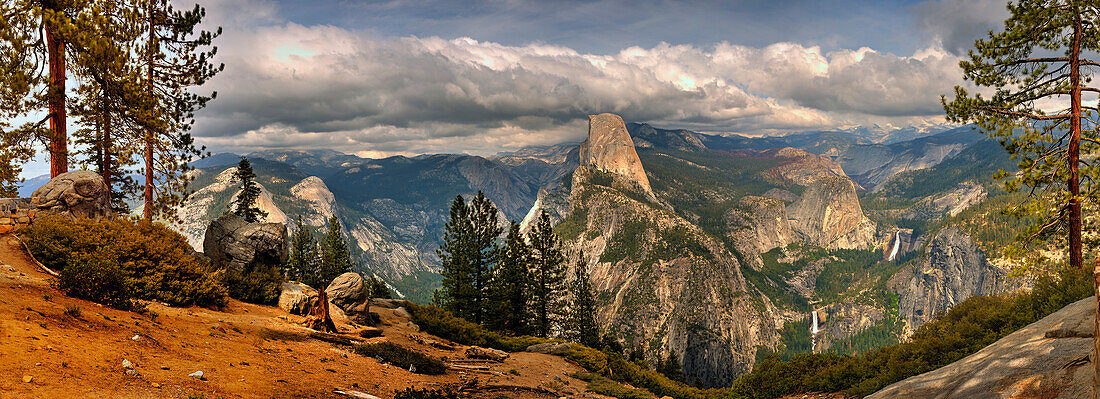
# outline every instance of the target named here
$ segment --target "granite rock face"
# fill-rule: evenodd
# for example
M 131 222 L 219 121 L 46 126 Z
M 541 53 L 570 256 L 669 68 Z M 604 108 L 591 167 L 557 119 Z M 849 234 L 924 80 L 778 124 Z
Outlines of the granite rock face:
M 610 173 L 622 178 L 627 182 L 635 184 L 644 193 L 653 196 L 652 189 L 650 183 L 635 149 L 633 141 L 621 117 L 613 114 L 605 113 L 597 115 L 589 115 L 590 120 L 588 137 L 580 146 L 580 163 L 584 166 L 590 166 L 596 170 Z
M 1088 357 L 1091 351 L 1097 299 L 1090 297 L 1074 303 L 1001 339 L 980 351 L 944 367 L 897 382 L 867 397 L 871 399 L 900 398 L 1085 398 L 1091 396 L 1093 379 L 1092 365 Z
M 805 190 L 799 200 L 787 207 L 792 229 L 801 236 L 804 241 L 832 249 L 841 248 L 871 248 L 874 244 L 875 224 L 863 215 L 854 184 L 847 177 L 823 177 L 813 181 Z
M 37 199 L 37 207 L 39 211 L 67 215 L 100 218 L 108 217 L 111 213 L 107 186 L 101 176 L 91 171 L 79 170 L 61 174 L 55 177 L 32 193 L 32 199 Z
M 247 272 L 261 266 L 278 266 L 286 262 L 289 251 L 288 235 L 286 226 L 280 223 L 250 223 L 231 213 L 222 216 L 212 222 L 207 229 L 203 243 L 204 253 L 218 267 Z
M 917 265 L 902 270 L 889 280 L 891 287 L 900 296 L 899 313 L 906 319 L 908 328 L 914 331 L 934 316 L 936 312 L 944 311 L 972 296 L 1000 294 L 1005 288 L 1005 271 L 990 264 L 981 249 L 977 247 L 967 234 L 954 226 L 939 230 L 929 243 L 927 253 Z

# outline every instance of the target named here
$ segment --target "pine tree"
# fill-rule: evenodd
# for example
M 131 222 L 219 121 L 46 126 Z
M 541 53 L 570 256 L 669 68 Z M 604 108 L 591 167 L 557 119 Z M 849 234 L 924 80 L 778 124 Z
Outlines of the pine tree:
M 133 53 L 143 65 L 145 73 L 142 88 L 145 94 L 143 112 L 140 123 L 143 128 L 145 190 L 143 215 L 147 220 L 157 216 L 173 219 L 174 213 L 166 212 L 184 201 L 187 196 L 187 186 L 191 178 L 186 172 L 191 169 L 189 163 L 196 157 L 204 155 L 202 150 L 195 147 L 193 137 L 188 133 L 194 122 L 194 113 L 205 106 L 217 93 L 208 95 L 197 94 L 193 88 L 200 86 L 224 69 L 224 65 L 215 65 L 210 62 L 217 52 L 217 47 L 212 46 L 214 39 L 222 33 L 220 27 L 213 32 L 197 29 L 205 16 L 205 9 L 196 4 L 192 10 L 177 10 L 166 0 L 141 0 L 134 3 L 144 11 L 145 22 L 143 32 L 146 42 Z
M 535 226 L 528 234 L 528 240 L 532 250 L 532 290 L 533 334 L 539 337 L 548 337 L 560 316 L 565 274 L 564 265 L 565 258 L 561 250 L 559 240 L 554 232 L 548 214 L 543 210 Z
M 657 370 L 658 372 L 675 381 L 683 381 L 684 377 L 680 361 L 676 355 L 670 351 L 665 359 L 658 362 Z
M 1010 15 L 1000 32 L 989 31 L 988 37 L 976 41 L 968 59 L 960 63 L 965 78 L 980 88 L 990 88 L 994 92 L 989 98 L 957 86 L 953 101 L 942 100 L 949 122 L 974 123 L 987 134 L 999 139 L 1012 158 L 1018 160 L 1019 173 L 998 172 L 1009 192 L 1017 191 L 1023 186 L 1030 187 L 1029 201 L 1006 209 L 1009 213 L 1023 217 L 1040 216 L 1043 220 L 1020 233 L 1020 241 L 1026 243 L 1036 238 L 1066 237 L 1070 268 L 1083 269 L 1084 250 L 1082 239 L 1083 222 L 1082 209 L 1095 210 L 1096 190 L 1100 172 L 1093 159 L 1100 150 L 1098 130 L 1100 108 L 1082 99 L 1082 93 L 1100 93 L 1100 86 L 1090 85 L 1096 67 L 1100 62 L 1095 56 L 1100 49 L 1100 2 L 1093 0 L 1021 0 L 1007 5 Z M 1100 294 L 1100 262 L 1094 268 L 1094 288 Z M 1100 387 L 1100 362 L 1093 362 L 1095 378 L 1093 387 Z M 1094 338 L 1093 359 L 1100 357 L 1100 335 Z M 1100 317 L 1095 327 L 1100 331 Z
M 389 299 L 393 297 L 389 289 L 383 280 L 375 275 L 370 275 L 367 279 L 368 286 L 371 298 L 376 298 Z
M 492 310 L 489 314 L 488 324 L 494 330 L 500 331 L 514 335 L 524 335 L 529 333 L 531 319 L 528 302 L 529 298 L 528 292 L 531 287 L 528 265 L 531 257 L 530 250 L 521 231 L 518 223 L 512 221 L 509 228 L 505 243 L 499 252 L 493 275 L 491 295 L 493 302 Z
M 597 309 L 594 295 L 593 295 L 586 264 L 579 261 L 576 266 L 574 280 L 571 285 L 573 300 L 571 308 L 571 317 L 570 328 L 573 333 L 573 339 L 577 342 L 593 348 L 598 347 L 600 343 L 600 335 L 599 326 L 596 319 Z
M 301 215 L 297 220 L 295 232 L 291 239 L 290 250 L 287 263 L 284 267 L 284 273 L 287 278 L 314 287 L 320 285 L 318 274 L 319 264 L 318 249 L 313 235 L 309 229 L 302 221 Z
M 351 258 L 351 255 L 339 221 L 336 216 L 332 216 L 329 220 L 328 225 L 328 230 L 321 244 L 321 256 L 319 279 L 321 283 L 325 286 L 341 274 L 352 271 L 354 264 Z M 320 289 L 324 289 L 323 285 Z
M 498 210 L 480 190 L 469 205 L 468 213 L 472 227 L 469 253 L 470 259 L 470 276 L 472 299 L 471 307 L 472 315 L 471 321 L 478 324 L 484 324 L 490 303 L 490 291 L 491 271 L 499 250 L 496 241 L 502 232 L 499 221 Z
M 471 272 L 472 224 L 468 215 L 469 210 L 462 195 L 458 195 L 452 202 L 449 212 L 449 219 L 444 228 L 443 242 L 437 251 L 441 264 L 442 281 L 440 290 L 435 293 L 434 301 L 460 318 L 472 319 L 472 287 Z
M 233 173 L 234 180 L 241 184 L 241 190 L 233 202 L 234 208 L 233 213 L 250 223 L 258 222 L 269 214 L 257 208 L 256 203 L 262 191 L 259 186 L 255 181 L 256 176 L 247 158 L 242 158 L 238 165 L 237 170 Z

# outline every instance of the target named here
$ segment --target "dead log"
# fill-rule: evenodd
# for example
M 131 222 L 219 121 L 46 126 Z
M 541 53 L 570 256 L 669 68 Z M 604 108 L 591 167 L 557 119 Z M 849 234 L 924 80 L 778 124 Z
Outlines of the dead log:
M 356 345 L 362 342 L 341 335 L 322 332 L 313 331 L 309 333 L 309 337 L 315 339 L 337 344 L 346 345 Z

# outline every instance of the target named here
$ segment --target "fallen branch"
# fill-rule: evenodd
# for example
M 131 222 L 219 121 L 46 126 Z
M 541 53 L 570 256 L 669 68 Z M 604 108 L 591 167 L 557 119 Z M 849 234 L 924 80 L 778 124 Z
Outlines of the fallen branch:
M 444 365 L 449 369 L 460 371 L 489 374 L 494 375 L 500 376 L 504 376 L 506 374 L 490 370 L 488 366 L 466 366 L 447 363 Z
M 510 385 L 485 385 L 472 389 L 481 392 L 521 391 L 531 392 L 539 394 L 557 396 L 557 392 L 549 390 L 545 388 Z
M 50 269 L 40 262 L 34 257 L 26 243 L 17 235 L 15 236 L 23 248 L 28 258 L 29 258 L 40 268 L 47 273 L 54 277 L 60 277 L 59 273 L 56 272 Z
M 309 337 L 311 338 L 333 343 L 345 345 L 356 345 L 361 343 L 361 341 L 356 340 L 340 335 L 316 331 L 309 331 Z
M 349 397 L 360 399 L 380 399 L 379 397 L 365 393 L 357 391 L 348 390 L 344 390 L 340 388 L 335 388 L 333 393 Z

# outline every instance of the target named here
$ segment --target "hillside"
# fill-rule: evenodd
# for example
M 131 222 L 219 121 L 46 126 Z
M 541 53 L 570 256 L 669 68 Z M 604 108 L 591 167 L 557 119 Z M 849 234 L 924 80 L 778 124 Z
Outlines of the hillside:
M 487 372 L 449 370 L 441 375 L 418 374 L 356 353 L 351 347 L 310 338 L 310 331 L 295 324 L 300 318 L 276 308 L 234 301 L 222 310 L 171 307 L 147 302 L 148 311 L 142 314 L 108 308 L 91 302 L 69 298 L 50 286 L 51 277 L 38 269 L 11 235 L 0 236 L 0 321 L 0 330 L 7 336 L 0 343 L 0 398 L 110 397 L 115 398 L 216 398 L 220 397 L 247 398 L 293 397 L 340 398 L 335 389 L 364 392 L 386 399 L 407 388 L 464 388 L 476 398 L 555 398 L 566 395 L 594 398 L 605 397 L 585 391 L 587 384 L 569 375 L 582 369 L 557 356 L 520 352 L 514 353 L 502 363 L 489 363 Z M 418 331 L 403 311 L 374 306 L 382 320 L 383 337 L 359 340 L 366 343 L 390 342 L 433 357 L 461 363 L 466 346 L 456 345 L 443 349 L 430 343 L 447 341 Z M 137 376 L 128 375 L 123 360 L 134 363 Z M 188 376 L 202 370 L 202 379 Z

